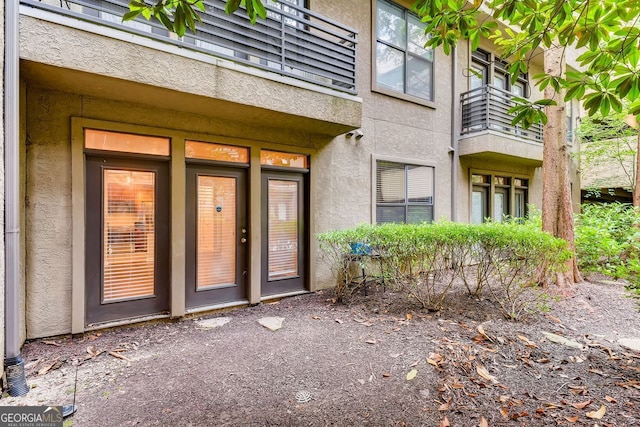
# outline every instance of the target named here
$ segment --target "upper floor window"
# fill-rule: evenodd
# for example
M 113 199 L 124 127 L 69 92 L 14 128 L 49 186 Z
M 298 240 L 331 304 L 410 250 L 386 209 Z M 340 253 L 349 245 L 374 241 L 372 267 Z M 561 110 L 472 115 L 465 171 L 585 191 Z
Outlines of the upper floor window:
M 416 223 L 433 221 L 434 167 L 405 164 L 386 161 L 376 161 L 376 223 L 394 222 L 399 223 Z
M 419 18 L 408 11 L 388 1 L 378 0 L 376 10 L 376 58 L 375 65 L 376 85 L 378 89 L 393 91 L 429 101 L 433 101 L 433 50 L 423 48 L 429 37 L 424 32 L 426 26 L 421 22 Z
M 492 54 L 481 49 L 478 49 L 472 53 L 472 60 L 469 85 L 471 90 L 489 84 L 498 89 L 505 91 L 510 92 L 516 96 L 525 98 L 529 96 L 528 89 L 529 84 L 527 74 L 521 73 L 517 79 L 513 79 L 508 72 L 508 63 Z

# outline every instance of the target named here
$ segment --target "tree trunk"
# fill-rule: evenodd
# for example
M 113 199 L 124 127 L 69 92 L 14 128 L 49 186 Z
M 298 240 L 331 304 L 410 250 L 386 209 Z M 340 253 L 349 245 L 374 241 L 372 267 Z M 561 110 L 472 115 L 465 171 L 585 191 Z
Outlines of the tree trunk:
M 542 224 L 543 230 L 567 241 L 571 251 L 575 249 L 573 215 L 569 169 L 570 155 L 566 136 L 567 128 L 564 98 L 564 91 L 557 92 L 550 86 L 546 86 L 544 93 L 545 98 L 554 100 L 556 105 L 546 107 L 545 112 L 549 122 L 544 126 L 543 141 L 543 183 Z M 565 65 L 562 60 L 562 51 L 556 47 L 545 50 L 544 57 L 544 67 L 547 74 L 554 76 L 564 76 L 565 70 Z M 567 264 L 567 270 L 557 275 L 557 285 L 562 286 L 572 284 L 583 280 L 577 266 L 575 256 Z

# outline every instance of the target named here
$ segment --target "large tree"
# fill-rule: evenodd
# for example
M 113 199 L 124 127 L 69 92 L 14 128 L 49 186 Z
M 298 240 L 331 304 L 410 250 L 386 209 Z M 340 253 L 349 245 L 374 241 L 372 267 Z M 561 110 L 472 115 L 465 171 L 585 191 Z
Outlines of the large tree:
M 605 116 L 613 109 L 620 112 L 623 100 L 636 101 L 640 95 L 639 43 L 640 31 L 639 18 L 640 0 L 476 0 L 471 4 L 465 0 L 416 0 L 414 8 L 427 24 L 427 32 L 433 35 L 429 42 L 431 46 L 443 46 L 446 53 L 461 40 L 470 40 L 473 48 L 477 47 L 482 36 L 492 39 L 510 63 L 510 71 L 513 77 L 528 71 L 531 61 L 543 51 L 543 73 L 532 76 L 544 94 L 545 100 L 537 103 L 545 105 L 545 117 L 530 104 L 514 109 L 515 121 L 520 120 L 526 126 L 539 119 L 544 122 L 543 177 L 543 229 L 566 240 L 574 248 L 573 219 L 569 174 L 569 151 L 566 140 L 566 126 L 564 102 L 573 99 L 581 100 L 590 115 L 599 110 Z M 569 264 L 566 272 L 558 276 L 558 283 L 582 281 L 575 258 Z M 566 54 L 571 49 L 579 49 L 578 70 L 566 72 Z M 495 25 L 496 21 L 506 25 L 502 30 Z M 640 109 L 637 104 L 631 110 L 637 114 Z
M 638 64 L 640 57 L 640 0 L 415 0 L 413 9 L 427 25 L 426 31 L 430 36 L 427 46 L 436 47 L 441 46 L 447 55 L 460 40 L 469 40 L 473 49 L 477 47 L 482 37 L 492 39 L 510 65 L 509 70 L 514 77 L 527 70 L 535 55 L 543 55 L 543 73 L 532 77 L 544 92 L 545 99 L 532 103 L 522 100 L 523 105 L 512 109 L 516 121 L 522 122 L 525 127 L 539 121 L 544 122 L 543 177 L 543 229 L 568 241 L 572 249 L 574 244 L 573 221 L 569 174 L 569 152 L 566 141 L 565 101 L 575 99 L 581 100 L 590 115 L 599 110 L 605 116 L 612 110 L 621 111 L 623 99 L 633 103 L 640 97 L 640 71 Z M 155 17 L 171 30 L 182 36 L 188 27 L 193 31 L 205 6 L 203 0 L 155 0 L 151 5 L 141 0 L 130 0 L 130 12 L 124 19 L 132 19 L 141 14 L 148 19 Z M 262 0 L 227 0 L 226 13 L 231 13 L 243 6 L 251 20 L 267 16 Z M 571 283 L 582 280 L 574 258 L 568 265 L 567 271 L 558 277 L 558 284 Z M 567 51 L 572 48 L 580 49 L 579 70 L 565 72 Z M 640 101 L 630 107 L 633 114 L 640 114 Z M 504 24 L 502 30 L 496 23 Z

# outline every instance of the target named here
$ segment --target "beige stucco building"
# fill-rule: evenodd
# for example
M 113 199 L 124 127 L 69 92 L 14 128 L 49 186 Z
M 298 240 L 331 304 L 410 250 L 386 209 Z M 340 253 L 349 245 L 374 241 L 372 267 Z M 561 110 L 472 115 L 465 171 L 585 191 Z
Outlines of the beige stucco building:
M 409 3 L 386 0 L 318 1 L 288 0 L 271 5 L 268 19 L 252 26 L 242 14 L 224 15 L 224 1 L 212 1 L 197 33 L 180 38 L 145 20 L 124 24 L 119 20 L 128 3 L 124 0 L 72 0 L 68 2 L 25 0 L 20 1 L 20 131 L 24 261 L 20 269 L 24 299 L 23 337 L 28 339 L 90 330 L 107 326 L 256 303 L 266 299 L 333 286 L 331 276 L 319 260 L 314 234 L 366 222 L 451 220 L 471 222 L 525 215 L 528 205 L 541 203 L 542 130 L 513 127 L 506 111 L 514 96 L 539 97 L 526 74 L 512 82 L 488 41 L 475 54 L 462 42 L 453 55 L 424 49 L 423 25 L 408 11 Z

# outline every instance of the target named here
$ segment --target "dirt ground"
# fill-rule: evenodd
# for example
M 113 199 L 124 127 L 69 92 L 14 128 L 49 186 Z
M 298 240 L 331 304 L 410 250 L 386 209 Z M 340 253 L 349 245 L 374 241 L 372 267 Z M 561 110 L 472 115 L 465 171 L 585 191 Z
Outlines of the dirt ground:
M 560 300 L 552 304 L 551 311 L 522 322 L 504 321 L 487 300 L 477 300 L 461 295 L 449 301 L 449 308 L 435 314 L 401 302 L 394 293 L 378 291 L 354 298 L 349 305 L 333 304 L 330 290 L 291 298 L 274 303 L 207 315 L 231 319 L 226 325 L 207 330 L 197 323 L 201 318 L 128 327 L 76 337 L 66 336 L 28 342 L 23 350 L 31 392 L 23 398 L 0 398 L 1 405 L 61 405 L 76 402 L 77 412 L 67 420 L 67 425 L 82 426 L 333 426 L 640 426 L 640 354 L 619 346 L 620 338 L 640 338 L 640 314 L 637 301 L 626 297 L 622 283 L 586 283 L 564 290 Z M 273 332 L 258 324 L 258 319 L 271 316 L 285 318 L 282 329 Z M 559 334 L 579 344 L 577 348 L 551 341 L 542 332 Z

